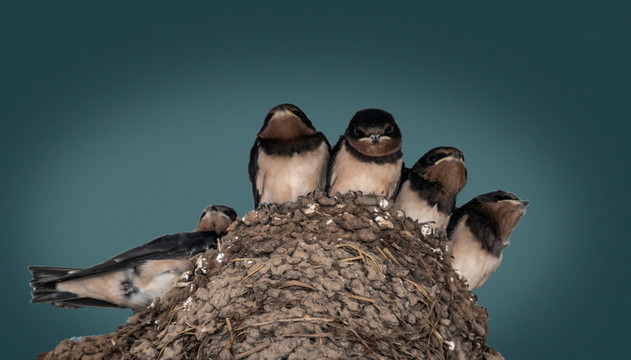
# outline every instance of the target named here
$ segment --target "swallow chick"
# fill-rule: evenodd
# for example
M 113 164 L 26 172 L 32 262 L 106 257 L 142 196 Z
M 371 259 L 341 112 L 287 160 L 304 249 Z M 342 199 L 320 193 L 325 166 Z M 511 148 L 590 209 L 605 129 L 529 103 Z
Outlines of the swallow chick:
M 161 297 L 176 285 L 182 274 L 190 269 L 191 257 L 208 249 L 217 247 L 217 240 L 229 225 L 227 219 L 236 219 L 236 212 L 231 208 L 221 205 L 215 205 L 204 210 L 195 231 L 161 236 L 147 243 L 131 249 L 113 257 L 101 263 L 85 269 L 53 267 L 28 267 L 32 274 L 31 287 L 33 287 L 31 303 L 49 302 L 56 306 L 68 308 L 89 307 L 130 308 L 136 312 L 143 310 L 157 297 Z
M 303 196 L 316 190 L 323 191 L 325 186 L 327 166 L 330 154 L 330 145 L 323 133 L 317 131 L 302 110 L 293 104 L 282 104 L 270 109 L 251 149 L 248 170 L 248 174 L 252 187 L 255 209 L 261 204 L 288 202 L 296 200 L 299 196 Z
M 465 185 L 467 180 L 467 173 L 464 161 L 464 154 L 459 149 L 452 147 L 436 147 L 425 154 L 416 162 L 412 168 L 405 170 L 401 187 L 395 201 L 396 205 L 405 212 L 407 216 L 421 223 L 434 222 L 435 229 L 445 230 L 451 215 L 456 206 L 456 197 Z
M 360 191 L 364 194 L 374 194 L 393 198 L 398 188 L 403 164 L 402 157 L 402 136 L 392 114 L 380 109 L 365 109 L 357 112 L 352 118 L 344 134 L 339 139 L 332 151 L 327 178 L 327 190 L 329 194 L 344 193 L 351 191 Z
M 237 214 L 235 210 L 225 205 L 211 205 L 203 210 L 194 232 L 211 231 L 219 233 L 224 233 L 228 228 L 237 218 Z
M 502 260 L 502 252 L 509 244 L 509 239 L 515 227 L 526 211 L 527 201 L 521 201 L 516 195 L 499 190 L 477 196 L 461 207 L 455 210 L 448 225 L 447 232 L 449 237 L 452 241 L 453 257 L 452 267 L 459 272 L 467 279 L 470 290 L 481 287 L 493 272 L 497 270 Z

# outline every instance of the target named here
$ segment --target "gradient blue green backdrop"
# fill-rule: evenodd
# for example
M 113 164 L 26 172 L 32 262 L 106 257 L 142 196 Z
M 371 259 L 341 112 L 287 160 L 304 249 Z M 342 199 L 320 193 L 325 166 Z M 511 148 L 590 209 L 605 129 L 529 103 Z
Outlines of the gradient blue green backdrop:
M 629 155 L 628 151 L 631 90 L 631 7 L 628 2 L 532 1 L 511 4 L 505 1 L 418 2 L 318 1 L 221 2 L 129 1 L 50 1 L 0 5 L 1 103 L 0 111 L 2 268 L 2 343 L 6 358 L 32 358 L 68 337 L 112 332 L 132 313 L 128 310 L 60 309 L 47 305 L 29 305 L 28 265 L 87 266 L 163 234 L 193 229 L 201 210 L 210 203 L 230 204 L 242 215 L 253 207 L 246 169 L 250 147 L 268 109 L 281 102 L 299 105 L 334 144 L 356 110 L 380 106 L 394 114 L 404 134 L 404 160 L 410 166 L 427 150 L 438 145 L 453 145 L 465 151 L 470 180 L 459 199 L 459 205 L 478 194 L 497 189 L 508 190 L 531 202 L 505 253 L 502 266 L 476 294 L 490 315 L 488 343 L 509 359 L 562 358 L 569 359 L 624 358 L 631 320 L 628 252 Z

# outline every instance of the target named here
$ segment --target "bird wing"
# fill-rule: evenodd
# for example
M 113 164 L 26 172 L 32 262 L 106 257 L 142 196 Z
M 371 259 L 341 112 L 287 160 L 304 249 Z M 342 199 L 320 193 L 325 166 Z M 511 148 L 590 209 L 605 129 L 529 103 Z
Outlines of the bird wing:
M 254 200 L 254 207 L 257 208 L 260 201 L 261 195 L 257 187 L 257 178 L 259 170 L 258 163 L 258 155 L 260 148 L 260 139 L 257 137 L 253 146 L 250 152 L 250 158 L 248 166 L 248 177 L 252 184 L 252 192 Z
M 330 156 L 328 165 L 326 181 L 326 187 L 325 187 L 327 194 L 329 191 L 331 186 L 331 182 L 333 174 L 333 171 L 336 159 L 345 138 L 344 135 L 340 135 L 337 143 L 330 152 Z M 336 194 L 328 194 L 330 197 Z
M 161 236 L 149 242 L 126 251 L 111 258 L 99 264 L 77 271 L 69 273 L 68 275 L 57 278 L 54 282 L 61 282 L 83 277 L 96 275 L 137 266 L 149 260 L 156 260 L 176 258 L 189 257 L 206 250 L 210 248 L 216 248 L 218 235 L 216 232 L 187 232 Z
M 392 195 L 391 196 L 392 199 L 396 199 L 398 195 L 402 185 L 407 178 L 408 178 L 410 170 L 405 167 L 405 163 L 403 162 L 401 167 L 401 171 L 395 187 L 395 189 Z

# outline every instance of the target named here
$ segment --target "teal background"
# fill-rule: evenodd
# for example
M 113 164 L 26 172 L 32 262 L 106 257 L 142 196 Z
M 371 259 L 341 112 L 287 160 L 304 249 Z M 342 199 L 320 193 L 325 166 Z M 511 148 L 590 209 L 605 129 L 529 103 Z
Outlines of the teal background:
M 505 1 L 418 2 L 326 1 L 257 2 L 93 1 L 47 1 L 0 5 L 0 92 L 1 209 L 3 290 L 1 340 L 6 358 L 32 358 L 68 337 L 112 332 L 132 313 L 128 310 L 94 309 L 65 310 L 46 305 L 30 305 L 29 265 L 88 266 L 162 234 L 192 230 L 203 207 L 215 202 L 233 206 L 242 216 L 253 207 L 246 169 L 250 147 L 267 111 L 277 103 L 293 102 L 302 108 L 333 145 L 355 111 L 368 107 L 382 107 L 394 114 L 404 135 L 404 159 L 409 166 L 433 146 L 450 145 L 464 150 L 470 178 L 457 203 L 461 204 L 478 194 L 497 189 L 511 191 L 532 204 L 515 231 L 501 267 L 476 294 L 490 315 L 488 343 L 509 359 L 585 359 L 626 357 L 631 313 L 627 224 L 629 220 L 629 123 L 631 112 L 631 6 L 625 1 L 592 2 L 574 1 L 510 3 Z

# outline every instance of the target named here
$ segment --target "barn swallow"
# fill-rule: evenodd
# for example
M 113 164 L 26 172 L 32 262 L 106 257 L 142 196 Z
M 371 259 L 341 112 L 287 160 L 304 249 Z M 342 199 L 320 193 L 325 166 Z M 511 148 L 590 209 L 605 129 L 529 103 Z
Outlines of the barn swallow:
M 293 104 L 280 104 L 269 111 L 259 132 L 250 153 L 250 159 L 248 167 L 248 175 L 251 182 L 255 208 L 260 204 L 279 203 L 296 200 L 299 196 L 303 196 L 316 190 L 324 190 L 326 179 L 327 166 L 330 154 L 330 145 L 323 133 L 317 131 L 303 111 Z
M 436 147 L 425 154 L 416 162 L 412 168 L 405 170 L 401 187 L 395 202 L 398 207 L 405 212 L 407 216 L 422 223 L 430 221 L 436 223 L 432 226 L 438 229 L 445 230 L 456 204 L 456 197 L 465 185 L 467 180 L 467 173 L 464 161 L 464 155 L 459 149 L 451 147 Z
M 327 178 L 327 190 L 329 194 L 344 193 L 351 191 L 360 191 L 365 194 L 374 194 L 386 196 L 391 198 L 395 196 L 399 183 L 403 165 L 402 156 L 402 138 L 400 130 L 391 114 L 381 109 L 365 109 L 357 112 L 352 118 L 344 134 L 339 139 L 332 151 Z
M 236 212 L 231 208 L 221 205 L 215 205 L 205 209 L 194 232 L 186 232 L 161 236 L 147 243 L 131 249 L 113 257 L 101 263 L 85 269 L 52 267 L 29 267 L 33 277 L 29 284 L 33 287 L 31 303 L 51 302 L 55 306 L 68 308 L 93 307 L 129 308 L 137 312 L 143 310 L 157 297 L 161 297 L 176 285 L 182 274 L 190 268 L 190 257 L 211 248 L 217 248 L 217 240 L 229 225 L 227 219 L 236 219 Z
M 481 287 L 493 272 L 497 270 L 502 259 L 502 250 L 509 245 L 509 238 L 520 219 L 526 212 L 527 201 L 522 201 L 515 195 L 504 191 L 498 190 L 478 196 L 454 211 L 447 228 L 447 233 L 453 244 L 453 258 L 452 267 L 457 270 L 467 279 L 470 289 Z
M 213 205 L 204 209 L 201 215 L 197 226 L 193 232 L 212 231 L 219 233 L 224 233 L 227 229 L 237 218 L 237 214 L 234 209 L 224 205 Z

